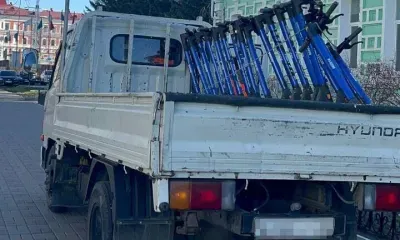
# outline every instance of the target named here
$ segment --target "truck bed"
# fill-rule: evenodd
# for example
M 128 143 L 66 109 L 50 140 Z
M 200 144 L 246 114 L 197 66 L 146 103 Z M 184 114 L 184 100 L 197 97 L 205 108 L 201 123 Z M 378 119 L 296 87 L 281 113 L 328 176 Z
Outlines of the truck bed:
M 64 95 L 56 108 L 55 134 L 58 139 L 102 155 L 112 160 L 155 176 L 182 178 L 218 178 L 311 180 L 332 181 L 381 182 L 400 182 L 399 160 L 400 132 L 400 108 L 392 107 L 351 105 L 223 96 L 203 96 L 187 94 L 173 94 L 146 93 L 142 94 L 86 94 Z

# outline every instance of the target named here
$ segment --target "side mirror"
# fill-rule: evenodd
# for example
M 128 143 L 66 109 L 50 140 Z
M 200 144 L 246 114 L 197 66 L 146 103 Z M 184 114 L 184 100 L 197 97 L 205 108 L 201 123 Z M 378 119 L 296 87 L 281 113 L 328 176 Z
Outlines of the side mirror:
M 38 62 L 38 54 L 37 50 L 33 49 L 26 49 L 28 50 L 24 50 L 24 54 L 23 67 L 26 72 L 31 72 L 36 71 L 37 66 Z

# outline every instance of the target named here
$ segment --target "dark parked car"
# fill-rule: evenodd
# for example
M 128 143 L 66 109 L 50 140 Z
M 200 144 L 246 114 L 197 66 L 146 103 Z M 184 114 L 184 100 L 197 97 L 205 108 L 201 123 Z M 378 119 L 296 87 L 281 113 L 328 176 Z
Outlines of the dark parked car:
M 19 77 L 15 71 L 9 70 L 3 70 L 5 71 L 0 71 L 0 80 L 1 78 L 4 82 L 4 85 L 7 86 L 9 86 L 18 85 L 21 78 Z
M 34 78 L 33 77 L 33 73 L 29 73 L 24 71 L 21 71 L 19 75 L 20 75 L 21 81 L 20 79 L 20 84 L 25 84 L 29 85 L 30 83 L 30 79 Z

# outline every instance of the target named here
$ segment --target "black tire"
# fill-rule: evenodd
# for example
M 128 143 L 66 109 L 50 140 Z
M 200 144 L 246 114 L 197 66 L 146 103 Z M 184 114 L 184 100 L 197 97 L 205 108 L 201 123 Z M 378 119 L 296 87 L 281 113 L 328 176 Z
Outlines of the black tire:
M 56 164 L 55 151 L 55 146 L 52 146 L 47 156 L 46 163 L 46 171 L 45 169 L 46 177 L 45 183 L 46 191 L 46 199 L 47 205 L 50 211 L 54 213 L 63 213 L 67 211 L 66 207 L 55 206 L 56 204 L 52 196 L 53 196 L 53 181 Z
M 112 195 L 110 186 L 109 182 L 101 181 L 96 183 L 92 191 L 90 198 L 88 212 L 88 223 L 87 240 L 113 240 L 113 233 L 112 210 Z

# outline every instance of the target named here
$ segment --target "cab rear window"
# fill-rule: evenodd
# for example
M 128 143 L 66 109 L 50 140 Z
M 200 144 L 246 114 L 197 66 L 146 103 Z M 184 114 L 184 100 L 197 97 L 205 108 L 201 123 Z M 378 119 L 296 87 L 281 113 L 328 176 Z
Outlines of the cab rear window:
M 134 36 L 132 54 L 132 64 L 141 65 L 164 66 L 164 59 L 166 42 L 165 38 L 142 36 Z M 127 63 L 128 55 L 128 51 L 129 35 L 125 34 L 121 34 L 119 35 L 115 35 L 111 40 L 110 55 L 113 61 L 120 63 Z M 182 61 L 182 46 L 179 41 L 174 39 L 170 39 L 170 47 L 168 65 L 170 67 L 175 67 L 179 65 Z

